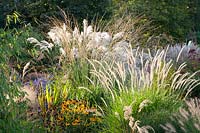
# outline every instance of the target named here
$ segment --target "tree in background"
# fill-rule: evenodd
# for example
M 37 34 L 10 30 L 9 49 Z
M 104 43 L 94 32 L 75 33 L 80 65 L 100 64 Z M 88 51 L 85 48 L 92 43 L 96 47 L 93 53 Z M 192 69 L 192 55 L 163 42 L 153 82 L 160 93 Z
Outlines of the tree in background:
M 52 16 L 61 17 L 59 7 L 68 13 L 71 14 L 80 22 L 85 18 L 89 20 L 94 19 L 94 16 L 104 16 L 104 20 L 114 19 L 113 17 L 125 15 L 130 13 L 135 15 L 139 15 L 143 14 L 145 16 L 144 20 L 153 21 L 153 25 L 157 28 L 156 32 L 151 33 L 158 35 L 165 33 L 167 35 L 172 36 L 175 40 L 180 41 L 186 41 L 186 39 L 200 40 L 200 0 L 1 0 L 0 3 L 0 20 L 0 27 L 4 27 L 5 23 L 6 15 L 11 14 L 16 10 L 21 16 L 23 22 L 28 23 L 30 22 L 35 23 L 44 22 L 47 20 L 47 16 Z
M 48 15 L 49 16 L 54 16 L 59 17 L 60 13 L 59 7 L 68 13 L 73 15 L 78 21 L 82 21 L 82 19 L 86 18 L 90 20 L 94 18 L 96 16 L 104 16 L 104 18 L 108 18 L 109 14 L 108 13 L 107 7 L 110 5 L 111 1 L 109 0 L 4 0 L 0 2 L 0 13 L 3 14 L 0 18 L 0 23 L 1 27 L 5 26 L 5 23 L 6 15 L 11 14 L 15 11 L 22 15 L 23 20 L 27 22 L 26 23 L 30 22 L 34 22 L 38 23 L 40 21 L 44 22 Z
M 158 35 L 161 33 L 165 33 L 174 37 L 175 40 L 184 41 L 188 36 L 188 39 L 192 39 L 194 35 L 194 33 L 200 30 L 199 21 L 200 23 L 200 4 L 199 0 L 120 0 L 113 0 L 113 4 L 115 7 L 111 9 L 113 9 L 115 13 L 121 13 L 118 11 L 125 12 L 130 12 L 136 14 L 144 14 L 147 19 L 153 21 L 153 24 L 160 29 L 156 31 Z M 122 9 L 120 10 L 117 9 Z

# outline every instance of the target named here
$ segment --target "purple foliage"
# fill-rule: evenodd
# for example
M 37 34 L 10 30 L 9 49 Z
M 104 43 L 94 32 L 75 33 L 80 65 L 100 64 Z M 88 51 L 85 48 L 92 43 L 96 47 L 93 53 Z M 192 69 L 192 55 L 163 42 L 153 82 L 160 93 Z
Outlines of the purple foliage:
M 40 87 L 44 90 L 45 90 L 48 83 L 48 80 L 44 78 L 36 78 L 33 82 L 33 86 L 37 88 L 38 90 Z

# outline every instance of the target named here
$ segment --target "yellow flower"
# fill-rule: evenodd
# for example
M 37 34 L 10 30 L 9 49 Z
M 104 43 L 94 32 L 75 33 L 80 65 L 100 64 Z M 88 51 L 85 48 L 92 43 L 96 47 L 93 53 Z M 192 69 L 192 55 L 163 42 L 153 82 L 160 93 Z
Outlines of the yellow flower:
M 86 109 L 85 105 L 83 103 L 82 105 L 81 103 L 80 108 L 82 111 Z
M 86 110 L 84 110 L 83 109 L 82 114 L 88 115 L 90 113 Z
M 73 126 L 80 125 L 80 123 L 79 123 L 75 121 L 73 122 L 72 123 Z
M 97 118 L 96 117 L 92 117 L 90 118 L 89 118 L 91 122 L 96 122 L 97 120 Z
M 58 121 L 63 121 L 65 119 L 61 116 L 58 116 Z
M 75 118 L 74 122 L 80 123 L 80 118 L 76 119 Z
M 71 102 L 69 103 L 74 104 L 79 102 L 76 100 L 71 100 Z
M 65 125 L 68 126 L 71 124 L 67 122 L 66 123 Z

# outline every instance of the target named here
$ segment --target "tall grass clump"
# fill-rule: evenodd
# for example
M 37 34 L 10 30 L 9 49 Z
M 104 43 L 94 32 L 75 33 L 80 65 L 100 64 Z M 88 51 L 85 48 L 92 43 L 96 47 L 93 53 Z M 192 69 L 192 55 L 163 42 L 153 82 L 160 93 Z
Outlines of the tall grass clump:
M 93 67 L 91 74 L 96 76 L 98 79 L 98 84 L 102 86 L 106 93 L 110 94 L 111 101 L 106 101 L 106 105 L 108 109 L 105 116 L 105 130 L 111 132 L 128 131 L 132 129 L 130 125 L 128 126 L 128 121 L 124 117 L 124 113 L 123 108 L 126 106 L 130 106 L 132 109 L 131 113 L 133 118 L 137 121 L 141 121 L 141 125 L 149 125 L 154 128 L 155 131 L 163 130 L 158 125 L 167 121 L 171 112 L 176 112 L 181 105 L 182 99 L 186 98 L 193 88 L 199 84 L 199 81 L 193 78 L 195 74 L 185 73 L 181 71 L 185 66 L 185 64 L 180 65 L 178 69 L 174 69 L 172 61 L 166 61 L 166 50 L 158 51 L 153 54 L 149 51 L 148 55 L 141 50 L 128 49 L 125 58 L 124 62 L 119 62 L 114 59 L 110 62 L 106 61 L 102 62 L 95 60 L 89 60 Z
M 88 101 L 88 108 L 95 106 L 98 110 L 102 110 L 98 105 L 103 105 L 104 101 L 101 100 L 102 98 L 107 99 L 108 94 L 104 92 L 100 87 L 95 84 L 96 81 L 95 76 L 90 74 L 91 66 L 87 59 L 105 60 L 109 59 L 113 54 L 117 55 L 119 50 L 123 51 L 124 48 L 120 49 L 121 46 L 128 47 L 128 41 L 124 41 L 127 39 L 133 42 L 136 33 L 140 34 L 140 30 L 135 31 L 130 27 L 134 27 L 138 22 L 139 18 L 134 21 L 133 19 L 127 19 L 131 17 L 129 15 L 126 19 L 127 23 L 123 22 L 121 18 L 119 25 L 116 23 L 114 27 L 107 25 L 101 28 L 101 24 L 95 24 L 95 22 L 90 24 L 87 20 L 83 19 L 83 25 L 79 27 L 75 20 L 71 20 L 63 11 L 64 21 L 61 21 L 53 19 L 52 24 L 53 25 L 47 34 L 47 39 L 40 41 L 32 37 L 27 39 L 34 47 L 38 49 L 38 52 L 42 55 L 43 59 L 51 53 L 56 56 L 50 56 L 49 60 L 53 60 L 56 64 L 58 69 L 55 74 L 60 74 L 64 76 L 55 82 L 50 87 L 42 88 L 46 91 L 41 90 L 38 97 L 41 108 L 46 116 L 44 124 L 49 126 L 49 118 L 56 119 L 56 118 L 49 114 L 53 113 L 58 114 L 60 109 L 63 102 L 66 102 L 71 104 L 70 100 L 79 100 Z M 67 90 L 67 97 L 61 97 L 62 92 L 61 90 Z M 58 53 L 53 54 L 55 48 Z M 62 78 L 66 79 L 63 84 Z M 121 27 L 124 30 L 119 30 L 119 27 Z M 69 83 L 71 84 L 67 87 L 65 86 Z M 54 121 L 53 119 L 50 123 L 51 125 Z M 74 102 L 73 104 L 80 103 L 78 102 Z M 65 125 L 67 129 L 68 126 Z M 52 130 L 56 130 L 55 128 Z
M 193 41 L 189 41 L 186 45 L 186 43 L 181 44 L 183 45 L 177 44 L 174 46 L 170 46 L 167 53 L 167 58 L 170 59 L 174 60 L 174 64 L 177 66 L 185 62 L 187 66 L 181 71 L 185 72 L 183 71 L 187 72 L 194 73 L 199 70 L 200 66 L 199 67 L 200 55 L 200 50 L 197 44 L 196 46 Z M 199 97 L 199 86 L 196 86 L 193 90 L 191 94 L 192 97 L 196 97 L 195 96 Z M 195 76 L 196 79 L 199 79 L 200 73 L 198 72 Z M 176 59 L 178 56 L 178 60 Z
M 53 49 L 57 49 L 58 54 L 53 54 L 48 59 L 52 62 L 56 63 L 56 65 L 60 70 L 60 68 L 65 72 L 69 79 L 73 80 L 73 84 L 78 85 L 84 86 L 90 84 L 86 78 L 91 76 L 89 72 L 90 70 L 90 65 L 86 59 L 91 59 L 104 60 L 112 55 L 121 56 L 117 54 L 121 51 L 128 46 L 128 40 L 134 45 L 136 45 L 136 42 L 133 42 L 144 32 L 141 32 L 145 29 L 135 28 L 142 17 L 138 17 L 137 19 L 131 19 L 130 20 L 131 16 L 123 17 L 125 19 L 121 19 L 116 23 L 116 21 L 106 24 L 102 24 L 102 21 L 98 22 L 91 22 L 91 24 L 86 20 L 84 18 L 82 26 L 78 25 L 75 19 L 69 17 L 62 11 L 61 11 L 65 21 L 61 21 L 56 19 L 51 19 L 51 26 L 52 26 L 47 34 L 47 40 L 39 41 L 32 37 L 26 40 L 31 43 L 36 47 L 40 49 L 40 54 L 44 57 L 54 52 Z M 120 46 L 125 47 L 121 50 Z M 122 60 L 122 58 L 119 59 Z
M 60 56 L 59 60 L 64 62 L 69 63 L 78 59 L 90 58 L 95 59 L 102 59 L 105 57 L 106 53 L 110 52 L 114 45 L 118 45 L 124 42 L 128 41 L 132 43 L 132 45 L 138 45 L 139 40 L 142 40 L 142 35 L 147 28 L 150 22 L 143 22 L 144 25 L 139 25 L 139 24 L 143 16 L 138 16 L 134 19 L 131 18 L 131 15 L 124 16 L 115 21 L 111 21 L 105 24 L 101 19 L 97 20 L 94 20 L 90 23 L 88 20 L 84 19 L 82 25 L 78 25 L 77 21 L 73 18 L 66 15 L 64 11 L 61 10 L 61 14 L 63 17 L 64 21 L 59 20 L 54 18 L 50 19 L 50 24 L 51 28 L 47 34 L 48 41 L 42 40 L 44 41 L 39 41 L 33 38 L 28 39 L 29 42 L 35 44 L 35 46 L 39 46 L 42 50 L 46 50 L 46 51 L 50 50 L 54 47 L 58 48 L 60 52 Z
M 185 132 L 183 133 L 192 132 L 200 132 L 200 100 L 197 98 L 193 98 L 195 99 L 190 99 L 186 101 L 185 102 L 186 106 L 181 108 L 180 108 L 178 113 L 172 115 L 170 121 L 163 125 L 161 125 L 163 129 L 167 132 L 175 132 L 173 133 L 180 132 Z
M 63 11 L 64 21 L 53 20 L 53 26 L 47 34 L 47 40 L 39 41 L 34 38 L 28 38 L 27 40 L 40 50 L 43 57 L 50 55 L 57 67 L 57 74 L 61 73 L 63 77 L 45 88 L 40 91 L 39 96 L 40 105 L 43 112 L 45 126 L 50 131 L 64 131 L 68 130 L 72 131 L 85 130 L 88 125 L 88 122 L 92 122 L 91 116 L 96 116 L 101 109 L 100 117 L 95 117 L 94 125 L 101 123 L 104 127 L 93 128 L 93 131 L 99 130 L 107 132 L 137 132 L 162 131 L 161 127 L 157 125 L 166 123 L 169 118 L 171 112 L 177 112 L 179 107 L 182 105 L 182 100 L 186 98 L 196 85 L 197 86 L 199 81 L 193 78 L 196 73 L 191 74 L 183 71 L 186 64 L 182 64 L 176 69 L 172 61 L 167 59 L 167 50 L 159 50 L 154 53 L 149 50 L 132 49 L 133 46 L 139 45 L 142 39 L 141 37 L 144 33 L 146 26 L 142 27 L 137 27 L 141 18 L 134 20 L 129 16 L 103 26 L 93 23 L 89 24 L 87 20 L 83 19 L 83 24 L 79 27 L 76 21 L 69 19 Z M 94 109 L 96 112 L 89 112 Z M 63 84 L 62 78 L 65 80 Z M 62 94 L 67 94 L 64 97 Z

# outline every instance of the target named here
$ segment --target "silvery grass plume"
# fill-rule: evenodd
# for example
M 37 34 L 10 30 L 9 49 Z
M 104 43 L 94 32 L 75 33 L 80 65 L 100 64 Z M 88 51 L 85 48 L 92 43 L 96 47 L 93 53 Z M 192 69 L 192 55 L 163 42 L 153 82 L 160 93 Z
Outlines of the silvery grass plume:
M 200 48 L 191 41 L 189 41 L 188 44 L 182 44 L 184 45 L 177 44 L 174 46 L 170 46 L 168 49 L 167 53 L 167 57 L 169 60 L 172 59 L 178 63 L 179 64 L 180 64 L 187 61 L 190 62 L 191 58 L 192 60 L 196 60 L 200 59 Z
M 76 25 L 72 31 L 72 27 L 65 25 L 67 24 L 63 23 L 62 27 L 61 24 L 57 25 L 51 29 L 48 33 L 49 37 L 53 42 L 53 43 L 58 45 L 62 47 L 70 59 L 81 57 L 98 58 L 103 56 L 107 54 L 104 53 L 108 53 L 109 49 L 113 46 L 113 42 L 115 42 L 118 46 L 119 42 L 120 44 L 125 42 L 121 40 L 124 38 L 122 37 L 126 34 L 124 32 L 120 32 L 113 35 L 113 36 L 109 33 L 108 32 L 104 32 L 96 31 L 96 29 L 94 29 L 92 25 L 88 25 L 88 22 L 85 18 L 83 21 L 83 29 L 81 32 L 77 26 Z
M 144 108 L 153 103 L 153 102 L 147 99 L 146 99 L 140 103 L 138 112 L 141 112 L 143 109 Z
M 172 125 L 171 123 L 166 123 L 165 125 L 161 125 L 162 128 L 167 132 L 175 133 L 182 132 L 186 133 L 193 132 L 200 132 L 200 99 L 196 98 L 192 99 L 191 99 L 187 101 L 186 102 L 186 108 L 180 108 L 179 113 L 172 116 L 171 119 L 174 123 L 176 125 Z M 180 130 L 177 130 L 177 126 L 178 128 Z
M 120 92 L 126 91 L 128 92 L 143 89 L 152 89 L 156 94 L 163 90 L 167 94 L 172 95 L 170 94 L 178 93 L 177 98 L 184 97 L 184 98 L 199 84 L 200 84 L 199 80 L 193 78 L 197 72 L 192 74 L 188 73 L 181 74 L 183 68 L 187 65 L 184 63 L 180 65 L 177 70 L 174 69 L 172 60 L 168 61 L 166 59 L 167 50 L 157 51 L 153 57 L 149 49 L 149 54 L 145 53 L 141 50 L 133 50 L 131 48 L 126 50 L 126 54 L 127 53 L 123 62 L 114 60 L 105 61 L 89 60 L 92 66 L 91 74 L 98 78 L 99 84 L 108 91 L 109 91 L 114 101 L 116 93 L 116 90 Z M 186 92 L 186 94 L 183 93 Z
M 64 55 L 69 61 L 73 61 L 75 59 L 80 58 L 84 58 L 84 57 L 92 59 L 103 59 L 114 55 L 120 57 L 119 60 L 123 60 L 125 58 L 121 58 L 122 54 L 118 55 L 119 51 L 121 53 L 125 51 L 123 47 L 127 47 L 129 44 L 129 42 L 137 42 L 137 40 L 140 40 L 140 37 L 147 26 L 145 26 L 134 28 L 139 23 L 143 16 L 136 17 L 135 19 L 131 19 L 131 15 L 127 15 L 117 19 L 116 21 L 111 22 L 106 25 L 102 25 L 100 21 L 95 24 L 89 24 L 86 19 L 83 20 L 82 29 L 80 28 L 75 20 L 70 20 L 67 16 L 63 10 L 62 12 L 65 22 L 60 21 L 53 18 L 52 24 L 54 25 L 47 34 L 52 43 L 45 41 L 40 42 L 34 38 L 29 38 L 28 41 L 35 44 L 35 46 L 39 46 L 42 51 L 48 51 L 55 46 L 59 46 L 61 55 Z
M 44 53 L 48 52 L 47 53 L 53 52 L 52 51 L 52 49 L 56 47 L 57 48 L 58 48 L 60 53 L 59 54 L 59 64 L 62 60 L 62 57 L 66 57 L 66 52 L 64 50 L 59 44 L 55 43 L 51 43 L 44 40 L 40 41 L 39 41 L 36 39 L 32 37 L 31 37 L 27 39 L 28 42 L 34 44 L 34 47 L 39 47 L 40 51 L 39 50 L 40 55 L 39 56 L 36 60 L 38 61 L 44 58 Z
M 36 45 L 33 46 L 37 47 L 38 45 L 41 51 L 42 52 L 47 51 L 48 53 L 50 49 L 51 50 L 54 46 L 55 45 L 44 40 L 40 41 L 39 41 L 36 39 L 32 37 L 31 37 L 27 39 L 28 42 Z
M 145 24 L 141 27 L 135 28 L 135 26 L 139 23 L 143 16 L 139 16 L 134 19 L 131 19 L 131 15 L 127 15 L 117 19 L 117 21 L 114 21 L 109 23 L 105 25 L 101 24 L 101 20 L 98 22 L 94 24 L 89 24 L 87 20 L 85 18 L 83 21 L 82 26 L 83 24 L 82 29 L 80 28 L 75 20 L 70 20 L 67 16 L 64 11 L 62 11 L 64 18 L 65 22 L 64 23 L 58 20 L 53 20 L 54 25 L 50 30 L 48 33 L 48 37 L 50 38 L 53 43 L 58 45 L 65 51 L 66 55 L 69 60 L 73 60 L 77 58 L 81 58 L 85 57 L 95 59 L 103 59 L 108 56 L 116 50 L 115 45 L 120 45 L 124 44 L 125 46 L 130 43 L 127 42 L 133 42 L 139 40 L 146 26 Z
M 30 62 L 26 63 L 26 64 L 23 69 L 22 76 L 22 80 L 24 80 L 24 76 L 26 75 L 28 71 L 27 70 L 30 65 Z

